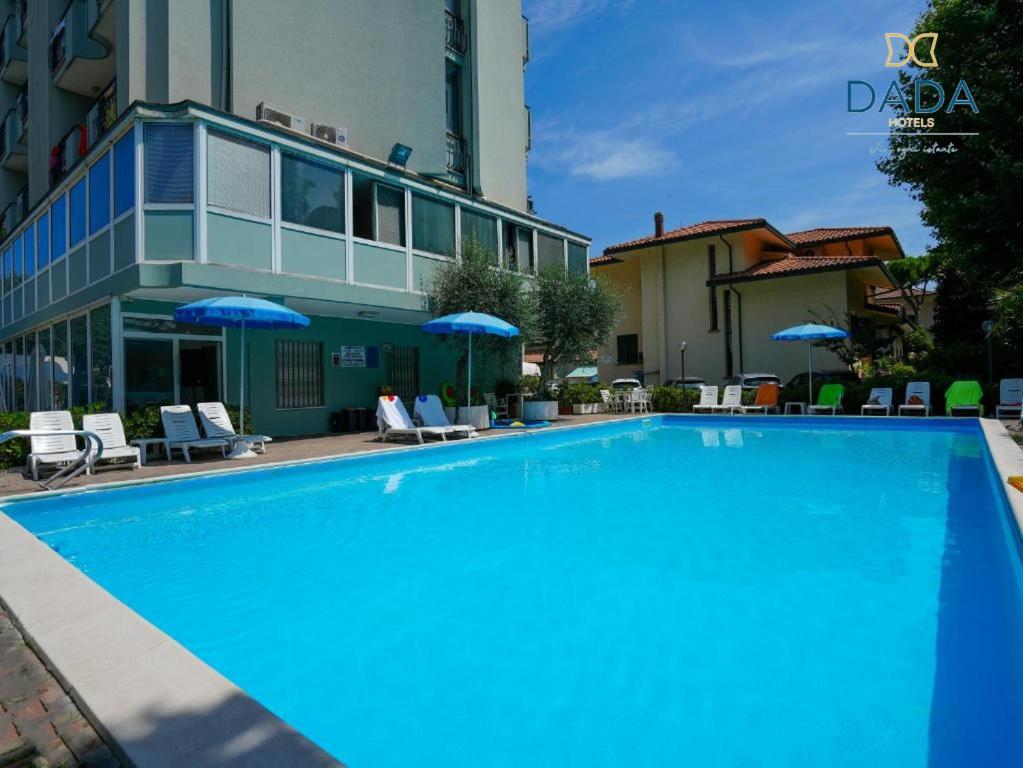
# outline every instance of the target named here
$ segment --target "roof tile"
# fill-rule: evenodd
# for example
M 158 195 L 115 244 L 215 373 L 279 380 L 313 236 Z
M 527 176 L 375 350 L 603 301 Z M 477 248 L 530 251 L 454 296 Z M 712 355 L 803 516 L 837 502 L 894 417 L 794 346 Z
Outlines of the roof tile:
M 752 219 L 718 220 L 711 220 L 664 232 L 661 236 L 653 235 L 613 245 L 605 249 L 604 255 L 648 245 L 659 242 L 674 241 L 703 236 L 740 229 L 763 227 L 771 226 L 762 217 Z
M 782 258 L 761 261 L 746 270 L 716 275 L 712 282 L 718 283 L 795 275 L 814 272 L 873 265 L 881 263 L 880 259 L 874 256 L 798 256 L 790 254 Z
M 818 228 L 785 234 L 787 238 L 798 246 L 805 246 L 871 236 L 893 234 L 891 227 L 885 226 L 867 227 Z

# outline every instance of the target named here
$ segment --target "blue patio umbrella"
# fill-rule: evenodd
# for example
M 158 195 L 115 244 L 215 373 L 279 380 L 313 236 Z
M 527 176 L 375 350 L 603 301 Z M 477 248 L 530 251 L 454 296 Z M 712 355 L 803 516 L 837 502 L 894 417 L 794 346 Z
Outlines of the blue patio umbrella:
M 474 312 L 465 312 L 447 315 L 430 321 L 421 326 L 421 330 L 427 333 L 438 334 L 469 333 L 468 358 L 468 372 L 467 407 L 471 406 L 472 350 L 472 334 L 486 334 L 509 338 L 519 336 L 520 330 L 503 320 L 489 314 Z
M 228 296 L 204 299 L 177 308 L 174 312 L 175 321 L 208 326 L 236 328 L 241 328 L 240 354 L 241 358 L 239 407 L 240 411 L 240 433 L 244 433 L 245 359 L 245 332 L 247 328 L 268 329 L 285 329 L 307 327 L 310 323 L 309 318 L 286 307 L 263 299 L 244 296 Z
M 836 339 L 849 338 L 849 331 L 820 324 L 812 324 L 808 323 L 779 331 L 771 336 L 771 340 L 782 341 L 808 341 L 808 370 L 809 404 L 813 404 L 812 370 L 812 341 L 826 339 Z

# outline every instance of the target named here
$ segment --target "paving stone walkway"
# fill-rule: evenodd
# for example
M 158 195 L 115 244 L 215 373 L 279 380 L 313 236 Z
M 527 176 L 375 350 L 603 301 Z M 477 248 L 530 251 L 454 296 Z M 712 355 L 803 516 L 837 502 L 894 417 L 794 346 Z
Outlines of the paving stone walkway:
M 120 768 L 121 765 L 59 684 L 28 645 L 0 606 L 0 768 Z

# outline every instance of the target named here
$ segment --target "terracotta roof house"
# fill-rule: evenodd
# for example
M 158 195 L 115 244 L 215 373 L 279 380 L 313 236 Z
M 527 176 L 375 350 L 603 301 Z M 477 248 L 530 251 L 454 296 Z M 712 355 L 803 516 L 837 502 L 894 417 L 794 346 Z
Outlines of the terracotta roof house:
M 680 343 L 686 341 L 686 374 L 700 376 L 712 384 L 742 372 L 772 372 L 784 380 L 806 369 L 806 347 L 773 342 L 768 338 L 775 331 L 813 319 L 815 314 L 845 320 L 846 312 L 875 324 L 894 339 L 904 319 L 899 303 L 875 301 L 875 296 L 899 290 L 884 262 L 906 256 L 892 228 L 885 226 L 835 227 L 783 233 L 763 218 L 711 220 L 665 231 L 662 214 L 657 213 L 652 234 L 610 246 L 590 261 L 591 272 L 606 276 L 623 295 L 624 313 L 612 343 L 599 354 L 601 380 L 642 373 L 648 384 L 682 376 Z M 843 367 L 829 351 L 814 348 L 814 366 L 823 370 Z

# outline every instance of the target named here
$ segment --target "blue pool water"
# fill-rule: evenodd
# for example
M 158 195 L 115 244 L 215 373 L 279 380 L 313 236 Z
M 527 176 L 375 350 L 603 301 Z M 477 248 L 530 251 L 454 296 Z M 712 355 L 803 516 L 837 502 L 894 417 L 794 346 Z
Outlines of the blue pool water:
M 1023 725 L 1023 584 L 1020 543 L 975 424 L 910 428 L 810 419 L 668 418 L 542 433 L 359 459 L 7 504 L 4 510 L 100 584 L 353 768 L 497 766 L 1018 766 Z

